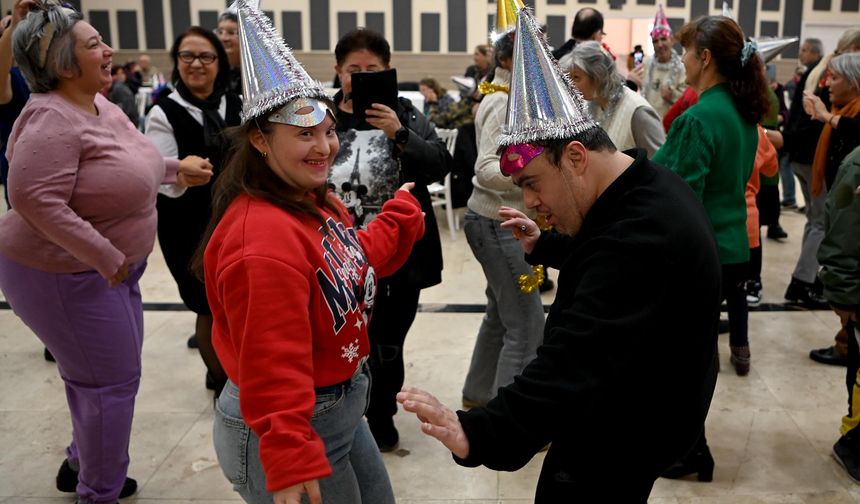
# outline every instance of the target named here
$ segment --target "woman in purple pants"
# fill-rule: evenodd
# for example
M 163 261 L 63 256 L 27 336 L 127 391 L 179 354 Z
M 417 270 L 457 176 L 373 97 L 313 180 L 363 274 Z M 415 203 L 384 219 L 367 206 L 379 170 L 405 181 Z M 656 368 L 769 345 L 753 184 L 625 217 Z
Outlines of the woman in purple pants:
M 201 158 L 165 160 L 156 148 L 131 124 L 121 110 L 97 92 L 111 80 L 112 49 L 103 42 L 98 32 L 74 11 L 49 2 L 30 4 L 33 10 L 18 25 L 13 36 L 14 56 L 33 93 L 14 127 L 8 145 L 10 211 L 0 218 L 0 288 L 17 315 L 31 328 L 56 359 L 65 387 L 74 433 L 56 480 L 58 490 L 78 493 L 78 503 L 111 503 L 136 491 L 137 483 L 126 476 L 129 461 L 128 448 L 135 398 L 140 380 L 143 315 L 138 282 L 154 243 L 156 224 L 155 200 L 160 183 L 173 183 L 181 187 L 206 183 L 212 168 Z

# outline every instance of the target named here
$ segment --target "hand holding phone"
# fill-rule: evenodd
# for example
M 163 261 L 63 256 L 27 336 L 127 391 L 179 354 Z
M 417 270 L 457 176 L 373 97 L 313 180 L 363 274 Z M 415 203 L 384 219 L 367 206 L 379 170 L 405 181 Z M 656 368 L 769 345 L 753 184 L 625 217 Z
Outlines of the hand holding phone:
M 363 123 L 366 119 L 366 110 L 371 109 L 375 102 L 386 106 L 393 110 L 397 109 L 397 77 L 395 68 L 378 72 L 358 72 L 351 75 L 353 112 L 355 119 Z

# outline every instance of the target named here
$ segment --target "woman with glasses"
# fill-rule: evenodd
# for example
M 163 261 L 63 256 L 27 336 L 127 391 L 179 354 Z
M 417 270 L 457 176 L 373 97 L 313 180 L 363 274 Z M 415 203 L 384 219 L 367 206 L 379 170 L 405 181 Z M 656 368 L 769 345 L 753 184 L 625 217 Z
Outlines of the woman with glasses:
M 166 96 L 161 96 L 147 117 L 145 132 L 165 158 L 181 158 L 193 154 L 209 160 L 213 167 L 213 181 L 218 174 L 222 157 L 228 146 L 222 133 L 225 127 L 239 125 L 241 102 L 237 96 L 229 91 L 229 64 L 225 49 L 212 31 L 199 27 L 190 27 L 176 39 L 171 51 L 174 67 L 172 78 L 175 90 Z M 178 285 L 181 298 L 187 307 L 197 314 L 195 334 L 189 340 L 189 347 L 198 346 L 207 370 L 206 385 L 218 395 L 226 382 L 226 377 L 212 346 L 211 339 L 212 319 L 203 284 L 190 272 L 189 263 L 199 243 L 211 215 L 211 184 L 186 190 L 182 195 L 170 194 L 172 188 L 166 185 L 158 199 L 158 239 L 168 267 Z
M 238 95 L 242 94 L 241 62 L 239 51 L 240 46 L 239 37 L 238 19 L 235 13 L 231 12 L 225 12 L 219 17 L 218 26 L 215 31 L 216 34 L 223 45 L 228 59 L 230 70 L 230 91 Z

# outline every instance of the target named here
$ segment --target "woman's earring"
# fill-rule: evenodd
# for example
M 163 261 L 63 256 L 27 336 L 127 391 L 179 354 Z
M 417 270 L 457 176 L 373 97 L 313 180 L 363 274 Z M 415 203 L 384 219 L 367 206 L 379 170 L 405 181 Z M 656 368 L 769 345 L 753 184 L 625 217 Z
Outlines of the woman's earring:
M 266 159 L 268 157 L 268 153 L 266 151 L 262 151 L 260 152 L 263 158 Z

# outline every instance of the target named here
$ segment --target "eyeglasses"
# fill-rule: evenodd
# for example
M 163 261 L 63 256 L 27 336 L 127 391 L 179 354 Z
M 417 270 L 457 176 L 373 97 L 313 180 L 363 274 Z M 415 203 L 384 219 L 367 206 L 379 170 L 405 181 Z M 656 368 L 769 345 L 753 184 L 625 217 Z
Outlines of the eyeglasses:
M 209 52 L 205 52 L 197 54 L 189 51 L 182 51 L 178 53 L 178 59 L 182 62 L 188 64 L 192 64 L 196 58 L 198 59 L 202 65 L 207 65 L 211 64 L 217 60 L 217 54 Z
M 215 34 L 221 36 L 227 36 L 232 37 L 237 36 L 238 32 L 237 30 L 233 29 L 228 29 L 218 28 L 214 30 Z

